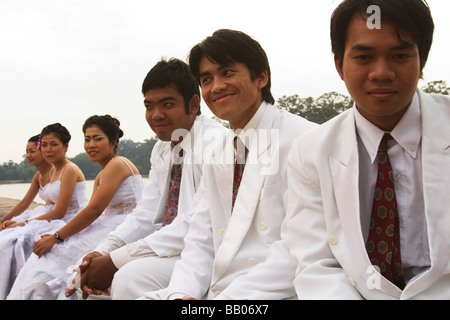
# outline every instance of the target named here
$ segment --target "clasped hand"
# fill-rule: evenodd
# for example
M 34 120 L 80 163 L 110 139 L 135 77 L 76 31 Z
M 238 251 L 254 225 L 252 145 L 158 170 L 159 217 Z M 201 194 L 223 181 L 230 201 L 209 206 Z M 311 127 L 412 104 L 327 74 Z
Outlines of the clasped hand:
M 109 255 L 110 254 L 104 256 L 97 252 L 91 252 L 84 257 L 82 262 L 78 267 L 80 275 L 78 279 L 73 278 L 72 282 L 73 286 L 69 287 L 65 293 L 65 297 L 70 297 L 79 288 L 73 287 L 77 286 L 82 290 L 82 299 L 87 299 L 89 295 L 93 294 L 96 295 L 101 295 L 102 293 L 109 294 L 109 290 L 115 273 L 118 269 L 116 268 Z

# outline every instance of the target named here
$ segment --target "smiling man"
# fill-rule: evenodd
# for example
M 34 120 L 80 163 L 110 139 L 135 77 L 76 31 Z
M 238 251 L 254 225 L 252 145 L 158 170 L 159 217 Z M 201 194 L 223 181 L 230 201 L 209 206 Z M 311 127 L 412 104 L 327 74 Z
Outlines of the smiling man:
M 450 299 L 450 201 L 446 193 L 450 185 L 450 98 L 443 96 L 425 94 L 416 88 L 427 60 L 433 37 L 434 25 L 428 5 L 423 0 L 344 0 L 333 13 L 331 20 L 331 41 L 337 70 L 355 103 L 354 107 L 301 137 L 295 142 L 288 161 L 288 235 L 290 250 L 298 264 L 294 282 L 299 299 Z M 368 6 L 378 5 L 381 19 L 379 28 L 369 28 Z
M 286 158 L 293 140 L 315 125 L 298 116 L 276 108 L 271 92 L 271 77 L 269 64 L 265 53 L 258 42 L 240 31 L 221 29 L 191 49 L 189 63 L 191 70 L 200 83 L 203 99 L 214 114 L 221 119 L 228 121 L 231 128 L 221 144 L 222 148 L 214 148 L 213 152 L 204 165 L 198 201 L 185 242 L 182 259 L 177 262 L 167 289 L 145 294 L 148 299 L 287 299 L 295 297 L 292 281 L 295 267 L 289 254 L 284 235 L 285 208 L 283 200 L 287 186 L 286 167 Z
M 183 240 L 189 225 L 189 208 L 194 202 L 202 171 L 203 159 L 216 140 L 224 136 L 227 129 L 216 121 L 200 115 L 200 92 L 198 83 L 192 75 L 187 64 L 177 59 L 159 61 L 147 74 L 142 86 L 146 120 L 159 139 L 152 150 L 149 182 L 143 192 L 142 200 L 133 212 L 129 214 L 124 222 L 103 241 L 99 244 L 95 250 L 84 258 L 80 266 L 81 277 L 75 281 L 74 285 L 82 290 L 77 292 L 84 297 L 107 299 L 133 299 L 141 296 L 144 292 L 161 288 L 168 284 L 173 266 L 184 246 Z M 70 297 L 77 288 L 69 288 L 66 293 Z M 102 291 L 110 291 L 111 295 L 103 295 Z

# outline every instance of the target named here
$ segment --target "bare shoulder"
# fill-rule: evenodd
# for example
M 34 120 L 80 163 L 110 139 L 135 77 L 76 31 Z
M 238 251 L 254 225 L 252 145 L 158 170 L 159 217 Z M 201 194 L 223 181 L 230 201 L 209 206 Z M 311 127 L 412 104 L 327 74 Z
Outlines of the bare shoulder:
M 125 157 L 121 156 L 117 156 L 109 161 L 109 162 L 105 167 L 103 170 L 103 175 L 113 173 L 117 175 L 118 174 L 125 176 L 125 177 L 134 174 L 140 174 L 139 170 L 136 167 L 130 160 Z
M 66 175 L 76 177 L 78 183 L 79 182 L 86 180 L 85 179 L 84 175 L 80 168 L 74 163 L 72 162 L 68 162 L 64 169 L 63 175 Z

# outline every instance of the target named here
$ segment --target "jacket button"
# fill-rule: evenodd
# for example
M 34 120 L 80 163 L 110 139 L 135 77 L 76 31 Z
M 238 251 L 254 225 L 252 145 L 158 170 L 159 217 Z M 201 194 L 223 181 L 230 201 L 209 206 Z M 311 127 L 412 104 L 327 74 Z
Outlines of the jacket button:
M 338 244 L 338 239 L 334 236 L 329 236 L 328 239 L 329 244 L 334 246 Z
M 347 277 L 349 278 L 347 279 L 350 284 L 351 285 L 355 287 L 356 287 L 356 283 L 351 277 Z
M 267 227 L 265 223 L 263 222 L 262 221 L 259 225 L 260 230 L 264 231 L 265 229 L 266 231 Z
M 219 230 L 219 235 L 223 237 L 225 234 L 226 230 L 222 228 L 222 229 Z
M 254 264 L 256 261 L 256 259 L 254 258 L 249 258 L 248 261 L 249 263 Z

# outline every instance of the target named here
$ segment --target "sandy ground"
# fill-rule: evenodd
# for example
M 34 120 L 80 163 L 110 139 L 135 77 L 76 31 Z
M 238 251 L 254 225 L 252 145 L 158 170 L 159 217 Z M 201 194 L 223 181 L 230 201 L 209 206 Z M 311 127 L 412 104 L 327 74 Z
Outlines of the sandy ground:
M 14 199 L 4 198 L 0 197 L 0 218 L 2 217 L 10 211 L 19 201 Z M 39 205 L 39 204 L 34 202 L 30 205 L 29 209 L 32 209 Z

